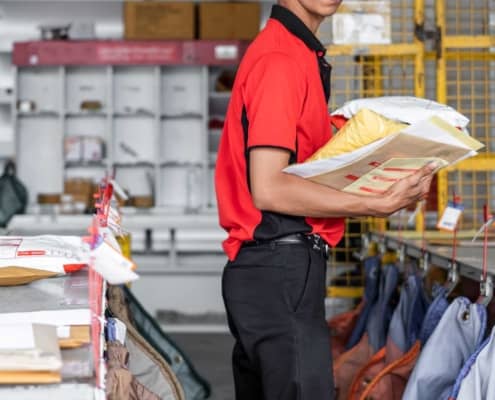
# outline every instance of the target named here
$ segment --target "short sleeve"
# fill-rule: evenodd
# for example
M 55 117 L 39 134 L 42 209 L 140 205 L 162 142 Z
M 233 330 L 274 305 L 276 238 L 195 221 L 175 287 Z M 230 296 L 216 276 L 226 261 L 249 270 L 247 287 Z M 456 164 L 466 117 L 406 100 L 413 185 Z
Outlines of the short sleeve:
M 272 53 L 262 57 L 254 66 L 248 75 L 245 83 L 243 99 L 246 110 L 248 129 L 247 147 L 277 147 L 287 149 L 295 153 L 296 149 L 296 137 L 297 125 L 303 108 L 306 90 L 306 80 L 300 68 L 290 56 L 282 53 Z

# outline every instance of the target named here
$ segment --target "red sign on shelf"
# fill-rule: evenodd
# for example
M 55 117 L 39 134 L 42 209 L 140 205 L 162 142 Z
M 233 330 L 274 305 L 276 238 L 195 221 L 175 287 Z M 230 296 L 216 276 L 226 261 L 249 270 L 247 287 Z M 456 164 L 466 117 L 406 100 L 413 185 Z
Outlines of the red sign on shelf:
M 15 43 L 13 54 L 13 63 L 18 66 L 74 65 L 226 65 L 239 63 L 249 43 L 238 41 L 123 41 L 40 41 Z

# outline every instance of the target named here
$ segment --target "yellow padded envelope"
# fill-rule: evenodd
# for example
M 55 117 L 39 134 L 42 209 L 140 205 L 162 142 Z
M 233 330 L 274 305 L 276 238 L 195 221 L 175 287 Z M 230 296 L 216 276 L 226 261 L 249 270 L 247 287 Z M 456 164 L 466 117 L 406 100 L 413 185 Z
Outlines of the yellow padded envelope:
M 367 109 L 362 109 L 341 128 L 338 133 L 308 159 L 305 161 L 307 162 L 331 158 L 335 156 L 353 151 L 375 141 L 399 132 L 408 126 L 408 125 L 395 121 L 389 119 Z
M 59 338 L 58 341 L 59 347 L 62 349 L 67 349 L 80 347 L 91 343 L 91 337 L 90 326 L 86 325 L 79 326 L 70 326 L 70 336 L 67 338 Z
M 61 377 L 60 372 L 54 371 L 0 371 L 0 384 L 44 384 L 57 383 L 61 382 Z
M 19 267 L 17 266 L 9 266 L 0 268 L 0 286 L 14 286 L 27 284 L 37 280 L 53 277 L 57 275 L 57 273 L 40 269 Z

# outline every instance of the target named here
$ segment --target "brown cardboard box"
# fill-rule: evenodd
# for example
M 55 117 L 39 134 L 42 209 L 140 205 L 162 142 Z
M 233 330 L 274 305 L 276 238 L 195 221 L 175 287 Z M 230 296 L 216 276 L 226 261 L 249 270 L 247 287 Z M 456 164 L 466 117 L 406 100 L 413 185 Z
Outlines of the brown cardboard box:
M 96 193 L 97 187 L 91 180 L 82 178 L 71 178 L 65 180 L 64 185 L 64 194 L 70 194 L 75 202 L 81 202 L 85 204 L 87 209 L 92 206 L 94 200 L 93 198 L 93 194 Z
M 199 5 L 199 35 L 200 39 L 204 39 L 215 40 L 220 39 L 243 40 L 248 40 L 252 39 L 258 34 L 260 27 L 260 3 L 256 2 L 201 2 Z
M 153 207 L 154 202 L 153 200 L 153 196 L 133 196 L 135 197 L 131 197 L 130 202 L 131 206 L 133 206 L 139 208 L 149 208 Z
M 155 39 L 195 39 L 195 14 L 194 3 L 190 2 L 173 2 L 151 1 L 126 1 L 124 5 L 124 27 L 125 31 L 124 35 L 125 39 L 136 39 L 140 40 Z
M 59 204 L 61 201 L 61 194 L 57 193 L 39 193 L 37 197 L 38 204 L 45 204 L 43 205 L 52 204 Z

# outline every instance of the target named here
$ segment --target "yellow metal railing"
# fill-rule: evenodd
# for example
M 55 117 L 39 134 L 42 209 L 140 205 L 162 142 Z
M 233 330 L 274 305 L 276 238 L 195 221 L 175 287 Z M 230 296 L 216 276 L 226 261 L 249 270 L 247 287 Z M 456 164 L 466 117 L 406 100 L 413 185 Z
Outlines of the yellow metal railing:
M 438 210 L 444 210 L 453 191 L 460 195 L 465 206 L 465 210 L 461 226 L 462 229 L 470 229 L 479 226 L 482 220 L 483 204 L 488 204 L 493 210 L 495 193 L 492 188 L 495 175 L 495 158 L 491 152 L 495 152 L 495 120 L 493 116 L 495 107 L 495 85 L 494 80 L 495 54 L 492 49 L 495 45 L 495 35 L 491 31 L 490 16 L 495 10 L 490 10 L 490 0 L 472 0 L 468 2 L 460 0 L 436 0 L 436 22 L 441 34 L 437 57 L 437 101 L 451 105 L 472 120 L 469 127 L 472 136 L 483 142 L 486 146 L 482 154 L 475 158 L 468 160 L 440 173 L 438 179 Z
M 423 26 L 424 0 L 391 0 L 392 43 L 385 45 L 330 45 L 327 50 L 327 56 L 332 67 L 331 109 L 335 109 L 347 101 L 357 98 L 383 96 L 425 96 L 425 80 L 424 43 L 415 36 L 416 29 Z M 356 263 L 353 253 L 361 251 L 361 234 L 372 230 L 385 231 L 387 227 L 386 219 L 364 218 L 360 219 L 347 219 L 345 236 L 340 244 L 332 250 L 330 276 L 331 282 L 326 293 L 333 297 L 360 297 L 362 293 L 363 276 L 355 271 L 346 273 L 345 266 L 351 266 Z M 421 229 L 423 221 L 418 219 L 417 227 Z
M 479 156 L 465 161 L 439 174 L 437 178 L 437 211 L 442 212 L 453 191 L 462 197 L 465 207 L 461 229 L 475 229 L 480 223 L 484 203 L 495 209 L 495 144 L 495 5 L 492 0 L 438 0 L 427 3 L 432 9 L 425 12 L 425 0 L 392 0 L 392 43 L 388 45 L 350 45 L 330 46 L 327 53 L 333 68 L 333 80 L 331 104 L 332 109 L 353 98 L 393 95 L 414 95 L 420 97 L 436 98 L 439 102 L 451 105 L 470 119 L 469 129 L 472 136 L 483 142 L 486 146 Z M 387 221 L 368 218 L 360 220 L 348 220 L 346 224 L 348 230 L 341 244 L 333 252 L 332 260 L 334 264 L 353 262 L 352 253 L 358 249 L 360 233 L 372 229 L 383 231 L 387 226 Z M 329 289 L 329 295 L 358 295 L 355 278 L 344 274 L 341 278 L 351 289 Z M 416 230 L 421 231 L 425 223 L 419 215 L 416 221 Z M 427 21 L 429 32 L 425 32 L 425 14 L 435 16 L 433 21 Z

